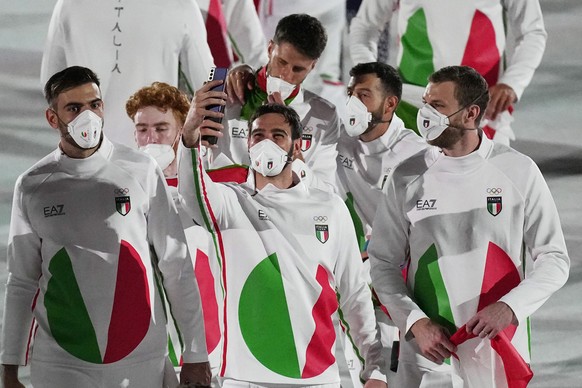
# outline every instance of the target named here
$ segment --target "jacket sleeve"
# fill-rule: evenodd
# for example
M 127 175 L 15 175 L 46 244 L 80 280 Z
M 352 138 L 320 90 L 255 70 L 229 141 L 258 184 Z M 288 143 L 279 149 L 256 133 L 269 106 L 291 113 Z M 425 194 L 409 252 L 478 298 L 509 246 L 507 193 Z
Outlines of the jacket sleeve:
M 239 58 L 240 63 L 248 64 L 253 68 L 257 68 L 268 62 L 267 49 L 267 44 L 258 15 L 251 0 L 223 0 L 223 8 L 226 21 L 229 38 L 231 41 L 233 49 Z
M 368 250 L 371 266 L 372 285 L 381 303 L 386 306 L 392 319 L 402 333 L 407 333 L 416 321 L 427 316 L 413 300 L 410 296 L 404 279 L 402 275 L 402 268 L 407 264 L 409 257 L 409 241 L 408 232 L 410 224 L 402 209 L 403 200 L 402 195 L 394 181 L 394 173 L 387 180 L 384 194 L 379 202 L 373 225 L 373 229 Z
M 336 179 L 337 164 L 336 160 L 338 155 L 337 146 L 339 139 L 342 124 L 334 106 L 333 111 L 326 124 L 326 128 L 318 132 L 318 136 L 322 136 L 316 141 L 312 141 L 312 148 L 309 152 L 309 155 L 305 157 L 305 163 L 312 171 L 319 181 L 327 185 L 327 191 L 336 192 Z
M 199 225 L 203 226 L 213 235 L 219 232 L 220 228 L 227 227 L 228 220 L 228 216 L 236 217 L 234 210 L 229 204 L 238 204 L 236 196 L 230 189 L 223 184 L 213 182 L 207 174 L 203 166 L 199 148 L 187 148 L 180 142 L 179 151 L 179 179 L 178 190 L 182 206 L 193 220 Z
M 377 46 L 380 35 L 387 23 L 391 21 L 394 7 L 395 7 L 394 0 L 363 0 L 357 14 L 352 20 L 349 29 L 349 43 L 351 60 L 354 64 L 372 62 L 377 60 Z
M 519 285 L 500 299 L 511 307 L 518 321 L 522 322 L 535 311 L 556 291 L 565 284 L 569 273 L 570 262 L 557 210 L 549 189 L 540 171 L 532 162 L 526 191 L 524 197 L 526 201 L 524 212 L 524 241 L 525 247 L 533 262 L 533 267 L 526 271 L 525 279 L 521 281 Z
M 12 208 L 7 257 L 8 271 L 1 339 L 0 363 L 14 365 L 26 365 L 27 344 L 33 323 L 33 302 L 39 286 L 38 281 L 42 274 L 41 240 L 32 227 L 26 213 L 24 197 L 21 186 L 21 179 L 20 177 L 15 186 Z
M 182 225 L 173 200 L 170 193 L 165 185 L 162 171 L 156 166 L 152 165 L 151 180 L 149 188 L 150 202 L 148 217 L 148 234 L 149 242 L 156 254 L 158 268 L 162 276 L 163 286 L 170 304 L 171 312 L 179 328 L 184 344 L 183 361 L 188 363 L 208 361 L 201 301 L 192 263 L 187 246 Z
M 190 7 L 184 10 L 184 40 L 181 52 L 179 57 L 181 70 L 185 76 L 192 92 L 203 86 L 208 79 L 210 68 L 214 66 L 214 61 L 207 40 L 207 36 L 205 24 L 199 7 L 195 0 L 189 0 Z
M 519 100 L 524 90 L 530 83 L 535 71 L 541 62 L 545 48 L 547 37 L 540 5 L 538 0 L 504 0 L 507 15 L 508 33 L 508 37 L 507 45 L 509 53 L 507 56 L 507 65 L 504 72 L 497 83 L 505 83 L 513 88 Z
M 59 0 L 56 4 L 53 10 L 45 43 L 41 66 L 40 76 L 41 86 L 43 87 L 50 77 L 57 72 L 67 67 L 64 33 L 63 32 L 63 1 Z
M 382 354 L 382 345 L 380 339 L 380 334 L 377 328 L 370 289 L 365 275 L 364 270 L 355 236 L 355 232 L 347 209 L 339 197 L 335 196 L 336 205 L 339 213 L 338 219 L 341 220 L 337 224 L 340 229 L 340 246 L 338 246 L 338 258 L 335 270 L 336 283 L 339 295 L 339 304 L 343 315 L 342 319 L 346 321 L 346 329 L 364 359 L 364 369 L 361 376 L 364 380 L 375 379 L 386 381 L 386 364 Z

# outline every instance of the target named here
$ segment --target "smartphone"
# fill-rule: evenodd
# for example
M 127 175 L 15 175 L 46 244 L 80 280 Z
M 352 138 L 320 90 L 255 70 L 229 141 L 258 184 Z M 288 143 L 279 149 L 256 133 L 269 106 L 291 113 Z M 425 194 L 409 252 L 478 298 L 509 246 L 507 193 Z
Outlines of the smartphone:
M 217 91 L 224 92 L 226 87 L 226 79 L 228 72 L 228 68 L 218 67 L 213 67 L 210 71 L 208 81 L 219 80 L 223 80 L 223 83 L 211 89 L 211 91 Z M 225 105 L 209 105 L 207 109 L 218 112 L 224 113 Z M 216 136 L 204 135 L 202 139 L 213 145 L 217 143 L 218 138 Z M 216 122 L 221 123 L 223 118 L 205 117 L 206 118 Z

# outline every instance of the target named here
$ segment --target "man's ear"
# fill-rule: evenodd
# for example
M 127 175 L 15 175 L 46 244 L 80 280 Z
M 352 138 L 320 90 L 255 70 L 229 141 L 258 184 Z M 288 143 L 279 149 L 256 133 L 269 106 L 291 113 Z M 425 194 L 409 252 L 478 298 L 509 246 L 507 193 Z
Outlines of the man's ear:
M 310 72 L 314 69 L 318 61 L 318 59 L 317 59 L 312 62 Z
M 275 42 L 271 39 L 268 44 L 268 48 L 267 53 L 268 51 L 268 55 L 269 61 L 271 58 L 271 54 L 274 48 Z
M 398 98 L 395 96 L 387 96 L 384 101 L 384 115 L 392 115 L 396 109 L 398 105 Z
M 480 112 L 480 108 L 478 105 L 472 104 L 468 109 L 467 117 L 467 121 L 472 122 L 476 122 L 478 115 L 479 117 Z
M 293 160 L 298 159 L 303 160 L 303 156 L 301 150 L 301 138 L 300 138 L 293 140 Z
M 47 121 L 52 128 L 57 129 L 59 128 L 58 124 L 59 124 L 57 115 L 53 109 L 51 108 L 47 108 L 45 112 L 45 116 Z

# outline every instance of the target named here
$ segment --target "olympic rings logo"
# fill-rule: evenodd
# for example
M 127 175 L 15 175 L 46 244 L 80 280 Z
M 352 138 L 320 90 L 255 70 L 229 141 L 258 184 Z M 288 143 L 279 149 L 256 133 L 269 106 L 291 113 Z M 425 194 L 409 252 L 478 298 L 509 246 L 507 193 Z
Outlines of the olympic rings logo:
M 490 194 L 501 194 L 502 190 L 501 188 L 487 188 L 487 193 Z
M 328 218 L 325 216 L 313 216 L 313 220 L 319 222 L 326 222 Z
M 115 195 L 125 195 L 129 193 L 129 189 L 127 188 L 119 188 L 114 190 Z

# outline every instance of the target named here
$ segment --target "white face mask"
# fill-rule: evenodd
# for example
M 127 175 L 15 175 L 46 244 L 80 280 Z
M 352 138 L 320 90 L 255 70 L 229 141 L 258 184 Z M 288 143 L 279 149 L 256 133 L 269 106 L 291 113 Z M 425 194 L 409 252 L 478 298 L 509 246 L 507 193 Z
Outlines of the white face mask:
M 429 104 L 426 104 L 420 108 L 417 114 L 417 126 L 422 137 L 429 141 L 434 140 L 440 136 L 450 124 L 449 117 L 439 112 Z
M 101 137 L 103 121 L 99 116 L 92 111 L 87 109 L 80 114 L 66 126 L 68 133 L 78 146 L 85 149 L 89 149 L 98 145 Z
M 175 158 L 175 153 L 172 145 L 164 144 L 156 144 L 152 143 L 138 148 L 148 154 L 154 158 L 161 169 L 164 170 L 172 163 Z
M 283 100 L 287 99 L 291 94 L 296 87 L 296 85 L 287 82 L 279 78 L 269 75 L 267 78 L 267 94 L 271 95 L 275 92 L 279 92 Z
M 372 120 L 372 113 L 368 112 L 366 106 L 356 97 L 352 95 L 348 98 L 346 106 L 347 112 L 347 117 L 344 124 L 348 135 L 355 138 L 365 132 Z
M 178 132 L 172 144 L 157 144 L 151 143 L 144 146 L 139 147 L 140 150 L 148 154 L 154 158 L 162 170 L 165 170 L 174 160 L 176 156 L 174 149 L 174 145 L 181 134 Z
M 280 174 L 290 159 L 288 153 L 271 140 L 269 139 L 264 139 L 250 148 L 249 153 L 251 161 L 251 168 L 263 176 L 271 177 Z

